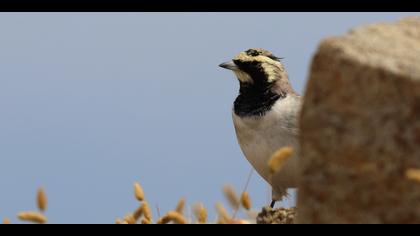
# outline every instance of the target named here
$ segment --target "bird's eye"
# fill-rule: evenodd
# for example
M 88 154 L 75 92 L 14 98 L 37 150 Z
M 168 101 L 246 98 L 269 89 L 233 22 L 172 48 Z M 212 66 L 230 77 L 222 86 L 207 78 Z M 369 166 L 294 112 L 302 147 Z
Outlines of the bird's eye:
M 260 55 L 260 51 L 259 53 L 258 51 L 253 49 L 250 49 L 246 51 L 246 54 L 250 56 L 256 56 Z
M 241 61 L 236 59 L 231 60 L 233 61 L 235 65 L 237 65 L 241 64 Z

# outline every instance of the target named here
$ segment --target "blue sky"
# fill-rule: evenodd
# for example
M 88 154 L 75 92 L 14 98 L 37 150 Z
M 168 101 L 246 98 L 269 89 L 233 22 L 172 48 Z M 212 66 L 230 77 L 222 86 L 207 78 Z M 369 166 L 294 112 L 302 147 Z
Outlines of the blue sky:
M 186 197 L 189 203 L 202 202 L 213 212 L 215 202 L 224 200 L 221 190 L 225 184 L 232 184 L 238 190 L 243 188 L 251 167 L 243 156 L 236 141 L 231 116 L 231 108 L 238 91 L 238 83 L 232 73 L 217 67 L 220 63 L 228 60 L 241 51 L 254 47 L 266 48 L 282 58 L 296 91 L 303 93 L 310 60 L 320 40 L 324 37 L 343 34 L 353 27 L 368 23 L 394 21 L 404 16 L 419 15 L 415 13 L 0 13 L 0 187 L 2 191 L 0 199 L 0 217 L 9 217 L 16 223 L 15 215 L 18 211 L 35 209 L 35 191 L 40 186 L 45 187 L 49 200 L 49 207 L 46 213 L 52 223 L 113 223 L 115 219 L 136 208 L 138 204 L 133 197 L 133 181 L 140 181 L 153 208 L 158 205 L 162 212 L 172 209 L 180 197 Z M 254 174 L 248 189 L 256 209 L 269 202 L 269 188 L 258 175 Z M 281 205 L 289 206 L 294 204 L 293 197 Z

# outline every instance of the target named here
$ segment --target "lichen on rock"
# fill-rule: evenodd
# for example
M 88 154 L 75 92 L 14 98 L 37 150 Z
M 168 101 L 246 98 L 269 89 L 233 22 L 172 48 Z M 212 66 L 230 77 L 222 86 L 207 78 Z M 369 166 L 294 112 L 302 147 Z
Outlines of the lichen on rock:
M 295 219 L 296 212 L 296 208 L 283 208 L 273 209 L 270 207 L 263 207 L 262 212 L 258 214 L 257 219 L 257 224 L 293 224 Z

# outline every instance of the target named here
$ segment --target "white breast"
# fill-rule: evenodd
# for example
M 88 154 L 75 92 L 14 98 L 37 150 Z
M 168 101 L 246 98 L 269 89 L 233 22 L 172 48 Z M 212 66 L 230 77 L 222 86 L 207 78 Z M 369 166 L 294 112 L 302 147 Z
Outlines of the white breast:
M 233 113 L 233 120 L 239 144 L 246 158 L 263 178 L 272 185 L 273 190 L 283 191 L 288 188 L 292 188 L 296 187 L 297 162 L 297 154 L 289 158 L 282 170 L 273 176 L 270 175 L 269 169 L 267 164 L 272 154 L 280 148 L 286 146 L 292 146 L 298 153 L 298 143 L 297 139 L 298 133 L 297 120 L 301 104 L 300 97 L 292 96 L 289 96 L 276 102 L 270 111 L 261 117 L 249 117 L 241 118 Z

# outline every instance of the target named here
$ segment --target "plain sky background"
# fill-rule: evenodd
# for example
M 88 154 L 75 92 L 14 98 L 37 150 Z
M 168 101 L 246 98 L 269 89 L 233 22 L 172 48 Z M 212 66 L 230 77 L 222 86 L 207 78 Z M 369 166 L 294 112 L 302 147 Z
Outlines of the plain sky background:
M 39 186 L 45 187 L 49 200 L 47 215 L 52 223 L 110 223 L 139 206 L 133 196 L 133 181 L 140 181 L 155 213 L 156 204 L 164 212 L 173 208 L 180 197 L 186 196 L 189 204 L 201 201 L 213 212 L 215 202 L 224 201 L 221 189 L 226 184 L 232 184 L 238 191 L 243 188 L 251 167 L 243 156 L 237 143 L 231 118 L 231 108 L 238 91 L 238 83 L 233 74 L 217 66 L 238 53 L 252 47 L 263 47 L 282 58 L 294 87 L 300 92 L 304 91 L 310 60 L 320 40 L 325 37 L 342 34 L 353 27 L 368 23 L 395 21 L 403 16 L 420 15 L 413 13 L 0 13 L 0 217 L 10 217 L 14 223 L 17 211 L 36 209 L 35 194 Z M 257 210 L 269 201 L 269 188 L 255 172 L 249 187 L 254 206 Z M 294 194 L 290 199 L 280 205 L 289 206 L 294 204 Z

